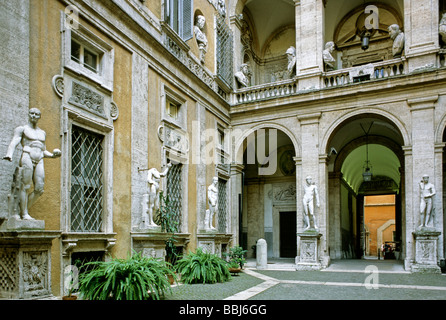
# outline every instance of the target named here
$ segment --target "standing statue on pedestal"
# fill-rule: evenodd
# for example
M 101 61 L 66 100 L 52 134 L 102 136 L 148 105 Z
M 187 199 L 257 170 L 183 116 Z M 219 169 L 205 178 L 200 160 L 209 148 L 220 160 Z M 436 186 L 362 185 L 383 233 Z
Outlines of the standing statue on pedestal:
M 31 108 L 28 113 L 28 124 L 15 128 L 13 138 L 3 159 L 11 162 L 14 151 L 20 143 L 23 149 L 19 165 L 14 175 L 13 188 L 18 193 L 17 198 L 19 210 L 19 216 L 15 213 L 15 219 L 34 220 L 29 214 L 28 210 L 34 203 L 44 192 L 44 165 L 43 158 L 56 158 L 61 156 L 61 151 L 55 148 L 52 153 L 46 150 L 45 142 L 46 140 L 46 133 L 36 125 L 41 117 L 41 112 L 36 108 Z M 34 189 L 32 193 L 28 194 L 32 184 L 34 185 Z M 10 203 L 9 207 L 11 212 L 13 205 Z M 14 198 L 13 193 L 9 197 Z M 14 214 L 12 211 L 10 214 Z
M 314 201 L 316 201 L 316 205 L 319 209 L 320 204 L 319 200 L 318 189 L 316 185 L 312 181 L 311 176 L 307 176 L 305 185 L 304 186 L 304 193 L 303 202 L 304 212 L 305 226 L 305 230 L 312 229 L 318 229 L 314 212 Z
M 405 42 L 405 36 L 403 32 L 400 29 L 399 25 L 395 24 L 393 24 L 388 27 L 388 29 L 390 37 L 393 41 L 392 51 L 393 57 L 398 57 L 402 55 L 402 52 L 404 48 Z
M 209 208 L 206 212 L 204 224 L 205 229 L 209 231 L 210 230 L 215 230 L 216 228 L 212 226 L 214 216 L 218 209 L 218 177 L 213 177 L 213 181 L 212 183 L 208 188 L 208 193 L 207 191 Z
M 432 219 L 432 214 L 434 210 L 434 203 L 433 198 L 436 193 L 435 186 L 431 183 L 429 183 L 429 176 L 424 174 L 420 183 L 419 182 L 420 194 L 420 217 L 421 223 L 419 227 L 420 228 L 424 227 L 428 227 Z
M 208 41 L 206 36 L 203 30 L 205 23 L 205 17 L 202 15 L 197 15 L 196 20 L 194 28 L 194 32 L 195 36 L 198 46 L 200 54 L 200 62 L 204 64 L 205 57 L 207 50 Z
M 160 178 L 167 175 L 168 171 L 172 164 L 168 163 L 166 169 L 161 173 L 155 168 L 148 170 L 147 179 L 148 189 L 148 193 L 143 196 L 143 222 L 145 227 L 157 227 L 153 220 L 153 213 L 159 209 L 159 188 Z

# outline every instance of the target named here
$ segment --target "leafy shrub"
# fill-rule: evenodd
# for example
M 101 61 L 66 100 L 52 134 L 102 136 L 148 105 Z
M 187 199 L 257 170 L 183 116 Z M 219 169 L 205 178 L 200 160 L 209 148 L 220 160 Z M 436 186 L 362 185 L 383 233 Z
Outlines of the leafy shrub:
M 93 269 L 80 276 L 79 286 L 79 290 L 83 298 L 91 300 L 133 300 L 160 299 L 168 288 L 170 291 L 170 284 L 167 275 L 170 274 L 175 276 L 164 261 L 153 258 L 142 257 L 140 253 L 135 253 L 127 259 L 120 259 L 114 258 L 110 261 L 102 262 L 104 261 L 86 263 L 92 265 Z
M 214 254 L 204 252 L 199 247 L 195 253 L 189 252 L 190 253 L 178 261 L 176 267 L 179 274 L 181 274 L 181 279 L 185 284 L 196 283 L 211 283 L 224 282 L 230 280 L 231 276 L 229 272 L 227 262 Z
M 246 254 L 247 250 L 245 250 L 241 247 L 240 246 L 236 246 L 231 248 L 229 253 L 223 253 L 224 256 L 229 257 L 229 261 L 228 262 L 231 267 L 236 268 L 234 267 L 239 267 L 243 270 L 243 267 L 246 262 L 246 260 L 244 256 Z

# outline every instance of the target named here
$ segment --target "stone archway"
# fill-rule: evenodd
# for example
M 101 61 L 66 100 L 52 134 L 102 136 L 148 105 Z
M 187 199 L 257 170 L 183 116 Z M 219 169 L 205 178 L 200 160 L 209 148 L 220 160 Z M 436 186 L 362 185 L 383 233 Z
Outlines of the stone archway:
M 396 236 L 398 243 L 404 247 L 405 187 L 404 167 L 405 159 L 403 148 L 406 140 L 398 125 L 380 112 L 365 112 L 346 116 L 333 127 L 326 141 L 325 147 L 329 155 L 328 166 L 328 209 L 330 230 L 329 231 L 329 246 L 331 259 L 359 258 L 364 254 L 365 247 L 363 218 L 364 196 L 372 194 L 395 194 L 397 200 L 395 218 L 397 226 Z M 363 182 L 363 165 L 366 159 L 366 149 L 372 166 L 372 180 L 368 182 Z M 369 132 L 365 132 L 363 128 L 371 128 Z
M 241 196 L 239 203 L 242 209 L 239 215 L 239 243 L 243 248 L 248 249 L 248 257 L 252 257 L 254 253 L 251 249 L 261 237 L 267 241 L 268 258 L 277 258 L 282 256 L 283 252 L 289 253 L 294 250 L 294 258 L 297 248 L 297 238 L 291 246 L 284 246 L 281 234 L 285 232 L 289 235 L 296 234 L 296 223 L 288 223 L 284 221 L 296 221 L 296 155 L 300 153 L 296 139 L 288 129 L 278 124 L 265 123 L 249 129 L 237 136 L 235 147 L 235 158 L 241 169 L 241 189 L 232 189 L 236 192 L 240 191 L 239 194 L 231 194 L 235 198 Z M 262 163 L 261 154 L 266 152 L 269 161 Z M 259 152 L 259 148 L 262 138 L 267 146 Z M 271 166 L 275 162 L 273 171 L 263 170 Z

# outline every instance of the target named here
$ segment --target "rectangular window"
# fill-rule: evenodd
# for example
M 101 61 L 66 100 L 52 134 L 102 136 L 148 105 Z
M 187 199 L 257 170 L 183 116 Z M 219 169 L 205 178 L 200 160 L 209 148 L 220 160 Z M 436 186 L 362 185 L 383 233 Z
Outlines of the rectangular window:
M 93 72 L 98 73 L 99 59 L 99 55 L 88 49 L 83 45 L 76 41 L 72 39 L 71 42 L 71 59 L 89 70 Z
M 73 125 L 72 132 L 71 186 L 70 198 L 71 200 L 71 231 L 76 232 L 101 232 L 103 219 L 103 141 L 104 137 Z
M 169 117 L 175 120 L 179 119 L 178 118 L 179 110 L 181 105 L 173 102 L 169 100 L 166 100 L 166 112 Z
M 180 36 L 182 40 L 187 41 L 193 37 L 193 0 L 165 0 L 165 20 L 170 27 Z
M 231 30 L 229 26 L 225 23 L 225 18 L 219 15 L 216 19 L 216 32 L 217 52 L 216 50 L 217 58 L 217 74 L 218 78 L 224 82 L 229 88 L 232 88 L 233 72 L 233 35 Z

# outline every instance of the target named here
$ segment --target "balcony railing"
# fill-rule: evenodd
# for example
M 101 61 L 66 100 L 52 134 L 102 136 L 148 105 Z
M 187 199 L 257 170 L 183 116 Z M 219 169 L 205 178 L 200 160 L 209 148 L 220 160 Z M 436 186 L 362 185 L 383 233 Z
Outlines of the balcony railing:
M 342 69 L 323 73 L 321 77 L 321 84 L 320 89 L 342 86 L 357 82 L 387 78 L 405 74 L 407 69 L 405 58 L 397 58 L 390 60 L 384 61 L 361 66 Z M 284 80 L 272 83 L 268 83 L 239 89 L 234 92 L 232 100 L 232 104 L 238 104 L 271 99 L 281 97 L 291 96 L 300 92 L 298 87 L 299 75 L 292 79 Z
M 322 87 L 325 88 L 336 87 L 365 80 L 370 80 L 388 78 L 395 76 L 406 74 L 406 60 L 402 58 L 397 58 L 390 60 L 384 61 L 361 66 L 337 70 L 325 73 L 322 77 Z
M 237 104 L 274 98 L 288 96 L 297 93 L 298 87 L 297 85 L 298 81 L 295 77 L 294 79 L 289 79 L 276 82 L 263 84 L 240 89 L 235 91 L 235 99 L 234 103 Z

